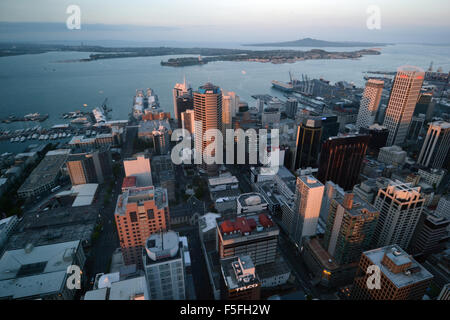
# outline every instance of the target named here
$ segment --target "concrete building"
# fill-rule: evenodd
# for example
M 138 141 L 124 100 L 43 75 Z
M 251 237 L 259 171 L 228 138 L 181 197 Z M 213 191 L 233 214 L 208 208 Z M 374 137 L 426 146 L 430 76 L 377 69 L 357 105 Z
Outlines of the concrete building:
M 170 155 L 160 155 L 158 156 L 153 156 L 151 159 L 151 164 L 153 176 L 153 183 L 155 186 L 159 186 L 167 190 L 168 197 L 169 201 L 176 201 L 176 181 L 175 172 L 172 160 Z
M 437 121 L 430 124 L 428 129 L 427 134 L 421 149 L 417 162 L 419 164 L 427 167 L 431 167 L 437 169 L 443 168 L 450 169 L 450 151 L 450 123 L 442 121 Z
M 170 221 L 167 190 L 150 186 L 148 187 L 142 187 L 130 188 L 118 197 L 115 213 L 115 219 L 121 248 L 123 253 L 125 264 L 136 264 L 140 267 L 142 262 L 141 254 L 148 238 L 152 234 L 168 230 Z
M 112 176 L 112 161 L 109 147 L 104 147 L 100 149 L 88 151 L 75 151 L 68 156 L 66 166 L 73 186 L 76 185 L 94 183 L 103 183 L 107 177 L 108 178 Z
M 393 165 L 400 167 L 401 166 L 405 163 L 407 152 L 402 150 L 402 148 L 394 145 L 394 146 L 385 147 L 381 148 L 377 159 L 380 162 Z
M 369 127 L 374 123 L 380 102 L 384 85 L 384 82 L 381 80 L 373 79 L 369 79 L 366 83 L 364 92 L 360 102 L 360 106 L 356 123 L 356 129 L 363 127 Z
M 74 265 L 79 267 L 82 272 L 86 260 L 81 243 L 78 239 L 77 241 L 65 242 L 50 245 L 38 246 L 34 247 L 30 242 L 25 248 L 14 250 L 9 250 L 4 253 L 0 260 L 0 299 L 14 300 L 18 299 L 67 300 L 73 300 L 77 289 L 75 288 L 70 289 L 66 284 L 71 273 L 67 272 L 68 267 Z M 72 283 L 75 285 L 81 285 L 81 283 Z
M 245 216 L 251 214 L 267 212 L 268 210 L 268 205 L 267 201 L 263 198 L 261 194 L 254 192 L 250 193 L 242 194 L 237 198 L 237 216 Z
M 151 300 L 186 300 L 185 270 L 185 264 L 183 250 L 183 244 L 180 240 L 179 235 L 173 231 L 169 231 L 151 235 L 146 241 L 145 248 L 142 252 L 143 265 L 148 286 Z
M 449 240 L 447 229 L 450 224 L 450 220 L 436 213 L 431 213 L 424 210 L 422 213 L 412 238 L 408 251 L 415 256 L 423 255 L 427 255 L 438 252 L 445 248 L 445 242 Z
M 192 90 L 190 85 L 186 82 L 186 78 L 184 78 L 184 82 L 175 84 L 173 91 L 173 98 L 174 116 L 175 120 L 179 120 L 180 116 L 180 114 L 184 111 L 182 107 L 180 106 L 178 102 L 179 102 L 178 98 L 187 95 L 187 96 L 191 96 L 192 94 Z
M 448 195 L 444 196 L 442 196 L 439 201 L 435 212 L 442 216 L 445 217 L 450 220 L 450 196 Z
M 170 124 L 169 119 L 164 119 L 162 120 L 155 120 L 143 121 L 139 122 L 138 134 L 138 138 L 143 140 L 146 141 L 152 141 L 153 143 L 154 135 L 160 134 L 158 133 L 162 132 L 167 132 L 168 136 L 170 137 L 172 133 L 172 129 Z
M 424 200 L 420 193 L 420 187 L 413 187 L 408 183 L 404 183 L 400 181 L 391 181 L 387 187 L 379 190 L 374 205 L 380 212 L 379 218 L 375 233 L 374 242 L 374 246 L 380 247 L 395 244 L 402 248 L 407 249 L 423 209 L 424 205 Z
M 375 179 L 368 179 L 353 187 L 353 193 L 363 200 L 364 201 L 370 204 L 372 204 L 378 192 L 379 187 L 378 186 Z
M 148 290 L 146 278 L 144 276 L 128 279 L 120 280 L 112 282 L 108 287 L 105 287 L 94 290 L 88 291 L 86 293 L 83 300 L 150 300 Z
M 35 197 L 45 192 L 50 190 L 56 186 L 61 175 L 62 169 L 71 151 L 70 149 L 57 149 L 59 150 L 49 151 L 44 158 L 32 172 L 21 186 L 17 192 L 20 198 L 26 198 Z
M 153 185 L 152 178 L 150 156 L 147 154 L 138 154 L 130 158 L 124 159 L 123 163 L 125 171 L 125 176 L 128 177 L 134 176 L 136 179 L 137 186 L 142 187 L 149 186 Z
M 287 117 L 292 118 L 290 119 L 295 119 L 297 112 L 298 107 L 298 103 L 297 99 L 293 98 L 288 98 L 286 102 L 285 112 L 286 112 Z
M 181 113 L 181 127 L 186 130 L 192 135 L 195 133 L 195 119 L 194 110 L 185 110 L 187 111 Z
M 419 177 L 420 175 L 420 180 L 422 180 L 436 189 L 439 188 L 440 185 L 447 173 L 447 171 L 443 169 L 419 169 L 418 172 Z
M 19 218 L 15 215 L 0 220 L 0 252 L 1 254 L 2 250 L 10 236 L 11 236 L 17 226 L 19 222 Z
M 237 255 L 237 256 L 221 260 L 221 265 L 224 287 L 222 295 L 223 299 L 230 300 L 259 300 L 260 296 L 261 284 L 256 273 L 255 266 L 250 256 L 246 255 Z
M 328 217 L 324 239 L 324 247 L 335 260 L 340 265 L 348 264 L 358 262 L 363 251 L 370 249 L 372 240 L 379 215 L 378 210 L 352 193 L 347 193 L 342 197 L 337 197 L 331 200 L 330 211 Z
M 425 73 L 421 69 L 414 67 L 402 67 L 397 70 L 394 82 L 392 87 L 390 96 L 383 125 L 387 127 L 389 131 L 387 146 L 400 145 L 404 143 L 416 104 L 418 100 Z
M 268 215 L 262 213 L 258 215 L 252 215 L 230 219 L 221 219 L 217 221 L 217 250 L 221 259 L 227 258 L 242 254 L 249 255 L 256 266 L 262 264 L 276 261 L 277 245 L 279 233 L 279 229 Z
M 327 181 L 325 184 L 324 189 L 324 194 L 322 199 L 322 203 L 320 213 L 320 220 L 324 227 L 329 215 L 330 207 L 332 199 L 333 199 L 339 195 L 343 197 L 345 193 L 345 191 L 338 185 L 331 181 Z
M 207 83 L 199 88 L 198 91 L 194 92 L 194 120 L 202 125 L 195 126 L 195 149 L 196 157 L 201 158 L 201 168 L 207 172 L 209 176 L 214 176 L 218 174 L 218 164 L 216 163 L 209 164 L 205 160 L 206 155 L 214 157 L 216 153 L 217 144 L 216 140 L 212 141 L 204 138 L 206 131 L 215 129 L 221 131 L 222 131 L 222 93 L 220 88 L 210 83 Z M 208 153 L 204 152 L 207 147 L 212 152 Z M 213 144 L 213 147 L 208 145 Z
M 295 205 L 294 209 L 295 215 L 291 233 L 290 234 L 293 241 L 300 247 L 301 247 L 303 237 L 309 237 L 315 235 L 318 223 L 324 190 L 324 185 L 318 180 L 310 175 L 297 177 L 297 180 L 295 198 Z
M 397 245 L 384 246 L 384 247 L 364 252 L 362 255 L 351 295 L 352 299 L 359 300 L 421 300 L 433 277 L 433 275 Z M 373 265 L 377 266 L 381 272 L 380 289 L 372 289 L 368 288 L 368 278 L 372 274 L 367 272 L 368 268 Z

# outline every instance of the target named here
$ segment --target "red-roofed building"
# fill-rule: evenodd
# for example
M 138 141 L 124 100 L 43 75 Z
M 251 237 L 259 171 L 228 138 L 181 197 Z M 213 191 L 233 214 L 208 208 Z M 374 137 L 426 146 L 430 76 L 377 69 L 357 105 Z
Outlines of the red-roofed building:
M 136 187 L 136 176 L 128 176 L 123 179 L 122 189 L 122 193 L 123 192 L 128 189 L 132 187 Z

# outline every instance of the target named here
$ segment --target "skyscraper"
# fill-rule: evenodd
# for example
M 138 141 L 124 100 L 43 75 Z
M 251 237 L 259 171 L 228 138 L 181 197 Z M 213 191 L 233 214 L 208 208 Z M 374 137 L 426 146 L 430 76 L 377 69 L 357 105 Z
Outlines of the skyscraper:
M 193 108 L 193 98 L 191 94 L 186 93 L 176 97 L 175 101 L 176 105 L 176 114 L 175 114 L 178 125 L 178 128 L 182 126 L 181 118 L 181 114 L 186 111 L 188 110 L 192 110 Z
M 147 187 L 131 187 L 118 197 L 115 213 L 115 218 L 120 244 L 122 251 L 125 264 L 136 264 L 142 267 L 142 249 L 146 246 L 146 241 L 150 235 L 158 232 L 165 231 L 169 228 L 170 219 L 167 193 L 166 189 L 151 186 Z
M 399 247 L 395 245 L 391 245 L 364 252 L 361 258 L 351 294 L 352 299 L 357 300 L 421 300 L 425 293 L 428 286 L 433 278 L 433 275 L 403 250 Z M 380 272 L 380 284 L 379 288 L 369 288 L 368 283 L 373 283 L 369 277 L 373 275 L 373 271 L 368 272 L 369 266 L 375 266 L 379 268 Z
M 352 193 L 346 193 L 343 197 L 339 196 L 331 200 L 324 239 L 324 248 L 332 255 L 339 265 L 358 262 L 363 251 L 371 249 L 371 244 L 379 214 L 378 210 Z
M 173 98 L 174 114 L 175 120 L 178 120 L 181 113 L 182 112 L 178 112 L 177 105 L 177 97 L 187 94 L 191 96 L 192 90 L 190 86 L 186 81 L 186 78 L 184 78 L 184 82 L 182 83 L 178 83 L 174 86 L 173 93 Z
M 145 242 L 145 250 L 142 250 L 142 257 L 144 269 L 150 295 L 150 299 L 155 300 L 182 300 L 186 299 L 184 260 L 184 254 L 182 250 L 183 245 L 177 233 L 173 231 L 168 231 L 150 235 Z
M 368 148 L 368 153 L 369 153 L 375 156 L 379 154 L 380 148 L 386 147 L 387 140 L 389 133 L 388 129 L 385 127 L 375 123 L 375 124 L 372 125 L 368 127 L 361 127 L 359 132 L 362 134 L 369 134 L 370 138 Z
M 374 247 L 379 247 L 396 244 L 402 248 L 407 249 L 417 224 L 424 205 L 424 199 L 420 193 L 420 187 L 412 187 L 410 183 L 403 183 L 399 181 L 391 181 L 387 187 L 379 190 L 373 206 L 380 211 L 380 215 L 375 232 L 374 243 Z
M 296 113 L 297 113 L 298 103 L 297 99 L 293 98 L 288 98 L 286 102 L 286 105 L 285 112 L 288 118 L 295 119 Z
M 316 234 L 316 231 L 321 207 L 324 190 L 324 185 L 318 180 L 310 175 L 305 176 L 301 176 L 297 178 L 294 213 L 295 213 L 292 229 L 292 238 L 300 247 L 302 242 L 302 237 L 312 236 Z
M 381 98 L 384 83 L 382 80 L 370 79 L 366 83 L 365 89 L 362 97 L 360 103 L 360 107 L 356 123 L 356 128 L 367 127 L 373 124 L 377 113 Z
M 194 134 L 195 121 L 194 118 L 194 110 L 187 110 L 181 114 L 181 118 L 182 128 L 190 132 L 191 135 Z
M 294 171 L 300 168 L 311 167 L 317 167 L 317 163 L 319 155 L 320 149 L 320 144 L 322 132 L 321 120 L 317 118 L 305 118 L 302 122 L 297 128 L 297 137 L 296 146 L 293 165 L 292 168 Z
M 207 172 L 211 176 L 217 175 L 218 171 L 218 164 L 207 164 L 204 158 L 207 154 L 204 152 L 207 147 L 212 151 L 207 155 L 214 156 L 217 150 L 217 141 L 215 140 L 208 139 L 209 141 L 204 137 L 207 130 L 214 129 L 221 131 L 222 127 L 222 94 L 220 88 L 210 83 L 207 83 L 199 88 L 198 91 L 194 92 L 194 120 L 200 124 L 195 126 L 195 150 L 198 157 L 202 157 L 202 161 L 201 168 Z M 210 144 L 214 144 L 214 146 L 209 146 Z
M 397 72 L 391 92 L 383 125 L 387 127 L 389 131 L 389 135 L 387 143 L 388 146 L 402 144 L 405 140 L 408 130 L 420 92 L 425 75 L 424 71 L 416 67 L 401 67 Z
M 141 187 L 153 185 L 151 171 L 150 155 L 146 154 L 138 154 L 130 158 L 124 159 L 123 164 L 124 164 L 125 174 L 126 177 L 130 177 L 132 176 L 136 177 L 137 186 Z
M 319 163 L 318 179 L 325 184 L 329 179 L 345 190 L 351 190 L 355 184 L 357 184 L 362 164 L 368 145 L 370 139 L 370 135 L 361 135 L 348 135 L 333 137 L 330 138 L 323 143 Z
M 442 121 L 437 121 L 430 124 L 427 134 L 418 158 L 417 163 L 424 166 L 431 167 L 437 169 L 444 168 L 449 169 L 450 165 L 450 123 Z

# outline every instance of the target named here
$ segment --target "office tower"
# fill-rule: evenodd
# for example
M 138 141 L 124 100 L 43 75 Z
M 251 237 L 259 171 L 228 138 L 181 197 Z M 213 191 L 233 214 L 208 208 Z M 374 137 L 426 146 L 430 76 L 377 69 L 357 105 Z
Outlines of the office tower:
M 182 128 L 190 132 L 191 135 L 193 135 L 195 131 L 194 126 L 195 128 L 194 111 L 195 110 L 187 110 L 181 114 L 181 116 Z
M 146 243 L 146 241 L 150 235 L 158 232 L 165 231 L 169 228 L 170 219 L 167 192 L 164 188 L 146 187 L 131 187 L 118 197 L 115 213 L 115 219 L 125 264 L 133 264 L 142 265 L 141 253 Z
M 360 106 L 357 118 L 356 125 L 356 129 L 360 129 L 362 127 L 369 127 L 374 123 L 380 102 L 382 94 L 384 84 L 383 80 L 369 79 L 366 83 L 365 89 L 362 97 L 360 102 Z
M 450 220 L 450 195 L 443 195 L 440 199 L 437 206 L 436 211 L 438 214 L 442 216 L 448 218 L 446 219 Z
M 322 130 L 321 143 L 322 143 L 326 140 L 331 137 L 337 136 L 339 131 L 339 126 L 338 117 L 335 115 L 330 114 L 332 115 L 325 115 L 318 117 L 317 118 L 321 120 L 322 126 Z
M 222 148 L 222 146 L 217 146 L 217 140 L 211 141 L 213 140 L 206 141 L 206 131 L 208 130 L 215 129 L 221 131 L 222 125 L 222 94 L 220 88 L 210 83 L 207 83 L 199 88 L 198 91 L 194 92 L 194 120 L 200 124 L 195 126 L 195 149 L 197 157 L 202 157 L 201 168 L 207 172 L 211 176 L 217 175 L 218 171 L 218 164 L 207 164 L 204 159 L 205 156 L 215 156 L 216 150 L 218 147 Z M 209 154 L 203 154 L 208 145 L 211 151 Z M 209 146 L 211 143 L 215 147 Z
M 359 133 L 366 134 L 370 135 L 370 138 L 368 148 L 368 153 L 375 155 L 379 154 L 380 149 L 386 146 L 387 140 L 389 133 L 388 129 L 376 123 L 368 127 L 362 127 L 359 129 Z
M 182 112 L 178 112 L 177 105 L 177 97 L 185 95 L 185 94 L 190 95 L 192 94 L 192 90 L 190 86 L 186 81 L 186 78 L 184 78 L 184 82 L 182 83 L 178 83 L 174 86 L 173 93 L 173 98 L 174 114 L 175 120 L 178 120 L 181 113 Z
M 423 114 L 418 114 L 420 115 L 415 115 L 413 116 L 409 127 L 407 136 L 407 140 L 414 142 L 417 142 L 418 139 L 423 127 L 424 127 L 425 121 L 425 115 Z
M 239 112 L 240 98 L 235 92 L 230 91 L 222 90 L 223 94 L 223 100 L 226 98 L 228 99 L 229 97 L 230 101 L 230 110 L 231 118 L 237 116 L 235 115 Z M 223 101 L 222 106 L 223 106 L 223 102 L 224 103 Z
M 414 114 L 416 117 L 420 114 L 424 114 L 427 121 L 429 121 L 432 119 L 434 110 L 435 103 L 432 98 L 433 94 L 431 92 L 427 92 L 425 93 L 421 93 L 415 107 Z
M 358 262 L 363 251 L 371 249 L 371 244 L 379 214 L 378 210 L 371 205 L 352 193 L 346 193 L 343 197 L 339 196 L 331 200 L 329 215 L 328 216 L 324 238 L 324 247 L 337 263 L 343 265 Z
M 256 270 L 251 258 L 247 255 L 240 255 L 233 257 L 221 260 L 221 268 L 222 278 L 224 285 L 224 289 L 222 293 L 222 299 L 227 300 L 259 300 L 260 296 L 261 284 L 256 273 Z
M 426 255 L 438 252 L 444 249 L 445 241 L 448 240 L 448 236 L 447 229 L 450 224 L 450 220 L 449 220 L 437 213 L 430 213 L 424 210 L 421 215 L 418 223 L 412 238 L 408 252 L 415 255 Z
M 193 110 L 193 98 L 191 94 L 186 93 L 176 97 L 175 101 L 176 105 L 176 113 L 177 111 L 176 117 L 177 123 L 180 128 L 182 127 L 181 116 L 182 113 L 188 110 Z
M 292 234 L 292 238 L 300 248 L 302 242 L 302 238 L 312 236 L 316 234 L 316 231 L 321 207 L 324 190 L 324 185 L 318 180 L 310 175 L 297 177 L 294 212 L 295 213 Z
M 331 137 L 323 143 L 320 156 L 318 176 L 319 180 L 323 183 L 330 180 L 337 184 L 345 190 L 351 190 L 358 181 L 361 168 L 368 145 L 370 137 L 369 135 L 344 135 L 346 136 Z
M 242 254 L 249 255 L 256 266 L 268 263 L 274 262 L 276 258 L 279 230 L 270 217 L 263 213 L 259 214 L 244 216 L 230 219 L 221 219 L 217 221 L 217 250 L 221 259 L 232 257 Z
M 263 100 L 258 98 L 256 101 L 256 108 L 260 114 L 262 114 L 264 109 L 264 102 Z
M 450 123 L 442 121 L 436 121 L 429 125 L 428 131 L 421 150 L 418 158 L 417 163 L 424 166 L 438 169 L 443 168 L 450 169 Z
M 387 164 L 398 166 L 402 166 L 405 162 L 407 154 L 407 152 L 402 150 L 402 148 L 394 145 L 394 146 L 385 147 L 381 148 L 377 159 L 380 162 Z
M 286 102 L 286 114 L 288 118 L 295 119 L 298 107 L 298 103 L 297 99 L 293 98 L 288 98 Z
M 345 192 L 340 186 L 336 184 L 331 181 L 327 181 L 325 184 L 323 198 L 320 213 L 320 219 L 325 223 L 327 222 L 330 207 L 332 199 L 333 199 L 339 195 L 343 197 L 345 193 Z
M 169 131 L 166 127 L 162 126 L 157 130 L 154 130 L 152 135 L 153 145 L 156 154 L 160 155 L 164 155 L 169 153 L 170 147 L 170 138 Z M 180 121 L 181 123 L 181 119 L 179 119 Z
M 150 155 L 146 154 L 138 154 L 130 158 L 124 159 L 123 164 L 124 164 L 125 174 L 126 177 L 135 176 L 136 180 L 137 186 L 141 187 L 153 185 L 151 171 Z
M 280 123 L 281 115 L 281 111 L 279 106 L 275 103 L 270 103 L 269 101 L 268 107 L 263 110 L 263 112 L 261 116 L 261 123 L 263 128 L 271 128 L 275 125 Z
M 420 187 L 412 187 L 410 183 L 405 183 L 398 181 L 390 181 L 387 187 L 379 190 L 374 205 L 380 212 L 380 216 L 378 222 L 375 233 L 374 241 L 374 245 L 379 247 L 396 244 L 402 248 L 407 249 L 415 229 L 424 206 L 424 199 L 420 193 Z
M 145 250 L 142 250 L 142 257 L 146 280 L 147 280 L 150 298 L 152 300 L 186 300 L 185 285 L 185 265 L 183 248 L 183 244 L 176 232 L 172 231 L 151 234 L 145 242 Z
M 109 147 L 105 147 L 98 150 L 84 152 L 80 151 L 76 153 L 71 154 L 67 159 L 66 165 L 72 184 L 75 185 L 93 183 L 103 183 L 105 179 L 112 175 L 112 162 Z
M 398 70 L 395 77 L 390 96 L 383 125 L 387 127 L 389 131 L 389 135 L 387 143 L 388 146 L 395 145 L 401 145 L 405 140 L 407 133 L 420 92 L 424 77 L 424 72 L 418 68 L 414 67 L 403 67 Z
M 313 167 L 317 167 L 317 163 L 319 155 L 321 143 L 322 127 L 320 119 L 310 118 L 305 118 L 302 122 L 297 128 L 297 136 L 295 153 L 294 158 L 294 162 L 292 168 L 294 171 L 300 168 Z
M 351 294 L 351 298 L 355 300 L 421 300 L 425 293 L 433 277 L 433 275 L 397 245 L 384 246 L 384 247 L 364 252 L 361 258 Z M 379 268 L 381 275 L 379 289 L 373 288 L 369 288 L 368 283 L 373 284 L 374 280 L 368 278 L 373 275 L 373 271 L 367 272 L 368 268 L 373 265 Z

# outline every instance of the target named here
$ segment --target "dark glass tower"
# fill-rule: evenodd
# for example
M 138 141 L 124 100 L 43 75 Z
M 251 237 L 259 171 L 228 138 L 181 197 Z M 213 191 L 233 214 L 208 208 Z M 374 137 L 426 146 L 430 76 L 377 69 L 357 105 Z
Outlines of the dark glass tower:
M 322 123 L 320 119 L 314 118 L 307 118 L 297 127 L 297 135 L 296 148 L 294 157 L 293 170 L 296 170 L 300 168 L 311 167 L 317 167 L 317 163 L 319 155 L 320 149 L 320 144 L 322 132 Z

